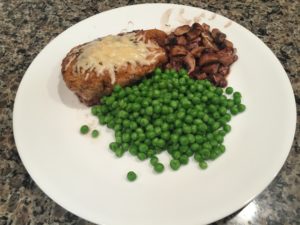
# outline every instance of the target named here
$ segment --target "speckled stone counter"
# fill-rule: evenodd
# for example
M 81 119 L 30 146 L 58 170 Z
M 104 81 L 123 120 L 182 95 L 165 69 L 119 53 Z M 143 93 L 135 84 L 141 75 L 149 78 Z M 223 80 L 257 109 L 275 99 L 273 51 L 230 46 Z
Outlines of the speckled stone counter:
M 78 224 L 82 225 L 90 223 L 68 212 L 49 199 L 33 182 L 21 162 L 14 142 L 12 126 L 12 113 L 15 95 L 19 84 L 27 68 L 33 59 L 46 44 L 67 28 L 81 20 L 100 12 L 125 5 L 142 3 L 147 1 L 122 0 L 118 1 L 104 1 L 92 0 L 88 1 L 70 0 L 54 0 L 50 1 L 26 0 L 0 0 L 0 7 L 0 225 L 18 224 L 22 225 L 45 224 Z M 299 49 L 300 37 L 300 2 L 279 0 L 275 1 L 257 0 L 248 0 L 239 2 L 231 1 L 204 0 L 198 1 L 194 0 L 183 0 L 179 1 L 155 1 L 159 2 L 168 2 L 184 4 L 200 7 L 223 15 L 241 24 L 258 36 L 272 49 L 283 65 L 289 77 L 293 87 L 297 104 L 298 121 L 299 123 L 300 99 L 300 79 L 299 75 L 300 61 Z M 269 186 L 247 206 L 234 214 L 214 224 L 300 224 L 300 131 L 298 122 L 294 142 L 288 158 L 280 172 Z

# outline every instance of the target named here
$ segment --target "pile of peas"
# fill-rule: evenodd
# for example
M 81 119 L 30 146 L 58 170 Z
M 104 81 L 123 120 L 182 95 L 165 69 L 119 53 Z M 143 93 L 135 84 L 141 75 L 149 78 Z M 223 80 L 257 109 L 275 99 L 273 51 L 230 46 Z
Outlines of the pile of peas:
M 231 120 L 232 116 L 245 111 L 246 107 L 241 103 L 242 95 L 238 92 L 234 92 L 233 88 L 229 87 L 224 90 L 219 87 L 215 87 L 209 80 L 192 80 L 184 69 L 177 72 L 172 70 L 166 70 L 162 73 L 161 69 L 157 68 L 151 77 L 143 79 L 139 84 L 129 87 L 122 88 L 119 84 L 115 86 L 112 95 L 101 98 L 101 104 L 96 106 L 92 107 L 92 114 L 98 117 L 100 124 L 105 125 L 115 131 L 115 142 L 110 143 L 109 147 L 117 157 L 122 157 L 124 153 L 128 151 L 132 155 L 143 161 L 149 159 L 151 164 L 156 172 L 160 173 L 164 171 L 165 167 L 158 159 L 157 155 L 163 151 L 167 151 L 172 157 L 169 164 L 170 168 L 177 171 L 181 166 L 186 165 L 192 156 L 199 163 L 199 167 L 203 169 L 207 169 L 207 161 L 216 159 L 226 150 L 223 144 L 224 136 L 231 130 L 231 126 L 227 123 Z

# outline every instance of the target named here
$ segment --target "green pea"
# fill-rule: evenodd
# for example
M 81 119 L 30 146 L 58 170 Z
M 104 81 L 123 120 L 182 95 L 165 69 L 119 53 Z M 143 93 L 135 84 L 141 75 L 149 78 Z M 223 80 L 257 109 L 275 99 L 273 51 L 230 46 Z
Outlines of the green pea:
M 202 169 L 207 169 L 208 166 L 206 162 L 204 161 L 200 161 L 199 163 L 199 167 Z
M 115 150 L 119 147 L 118 143 L 114 142 L 113 142 L 109 144 L 109 148 L 113 151 L 117 151 Z
M 179 141 L 181 145 L 188 145 L 189 143 L 189 139 L 187 137 L 183 136 L 179 138 Z
M 147 155 L 143 152 L 139 152 L 137 155 L 138 159 L 142 161 L 146 159 L 147 157 Z
M 226 94 L 230 95 L 231 94 L 232 94 L 234 90 L 233 89 L 232 87 L 227 87 L 225 90 Z
M 128 181 L 130 181 L 131 182 L 136 180 L 137 178 L 137 176 L 135 172 L 134 171 L 130 171 L 127 173 L 127 177 Z
M 154 165 L 154 170 L 158 173 L 162 173 L 164 170 L 164 165 L 161 163 L 156 163 L 158 164 Z
M 88 126 L 86 125 L 82 125 L 80 128 L 80 133 L 83 134 L 87 134 L 89 131 L 90 130 Z
M 246 110 L 246 106 L 242 104 L 239 104 L 238 107 L 238 111 L 240 112 L 244 112 Z
M 180 165 L 180 161 L 176 159 L 172 159 L 170 162 L 170 167 L 175 171 L 179 169 L 181 164 Z
M 136 145 L 131 145 L 129 148 L 129 153 L 134 156 L 136 156 L 138 153 L 138 149 Z
M 159 164 L 159 160 L 158 157 L 154 156 L 152 156 L 150 160 L 150 164 L 153 166 L 155 166 L 158 162 Z
M 179 160 L 182 166 L 183 165 L 187 165 L 189 161 L 189 159 L 187 155 L 181 155 L 181 158 L 180 156 Z

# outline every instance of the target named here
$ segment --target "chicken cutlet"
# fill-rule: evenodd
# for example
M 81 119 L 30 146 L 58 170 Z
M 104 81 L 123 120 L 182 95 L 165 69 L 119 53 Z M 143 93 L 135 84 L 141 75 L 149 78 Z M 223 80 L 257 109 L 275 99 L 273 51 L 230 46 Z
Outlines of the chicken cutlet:
M 127 33 L 123 33 L 118 35 L 109 35 L 73 48 L 63 60 L 61 71 L 65 82 L 68 88 L 76 94 L 81 102 L 89 106 L 99 103 L 101 97 L 112 93 L 113 87 L 118 84 L 124 87 L 132 84 L 140 80 L 156 68 L 167 62 L 167 56 L 163 46 L 167 36 L 163 31 L 155 29 L 149 30 L 140 30 Z

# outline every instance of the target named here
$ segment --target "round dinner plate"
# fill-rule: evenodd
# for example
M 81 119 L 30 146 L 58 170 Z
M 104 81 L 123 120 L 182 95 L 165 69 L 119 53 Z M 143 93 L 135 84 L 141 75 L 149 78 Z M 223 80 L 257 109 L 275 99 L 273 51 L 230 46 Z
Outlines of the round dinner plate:
M 21 159 L 32 178 L 47 195 L 64 208 L 85 219 L 101 225 L 194 225 L 210 223 L 231 214 L 245 205 L 266 188 L 282 167 L 289 153 L 294 136 L 296 121 L 296 108 L 292 89 L 288 78 L 283 68 L 271 50 L 253 34 L 238 24 L 220 15 L 198 8 L 180 5 L 166 4 L 145 4 L 119 8 L 98 14 L 82 21 L 63 32 L 46 46 L 34 60 L 24 75 L 16 96 L 13 115 L 14 136 Z M 226 152 L 218 159 L 209 163 L 208 169 L 200 170 L 197 163 L 193 160 L 186 166 L 174 173 L 167 165 L 169 158 L 167 154 L 161 154 L 160 158 L 167 168 L 163 174 L 155 174 L 148 161 L 142 162 L 127 154 L 118 160 L 107 147 L 113 139 L 113 133 L 110 129 L 98 125 L 97 119 L 91 115 L 90 109 L 79 102 L 74 94 L 65 86 L 60 70 L 62 60 L 72 47 L 105 35 L 138 29 L 158 28 L 168 31 L 177 26 L 195 21 L 208 23 L 212 28 L 219 28 L 235 45 L 239 59 L 232 67 L 229 77 L 229 85 L 242 93 L 247 110 L 231 120 L 232 131 L 225 138 Z M 88 135 L 81 135 L 78 130 L 82 124 L 88 124 L 91 128 L 100 129 L 100 137 L 95 139 Z M 129 170 L 135 170 L 139 178 L 134 182 L 127 182 L 126 175 Z

